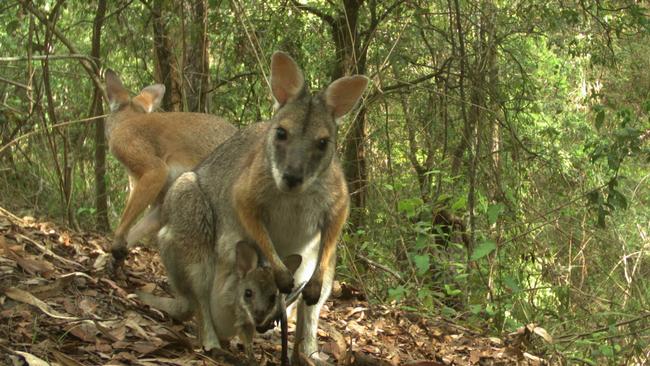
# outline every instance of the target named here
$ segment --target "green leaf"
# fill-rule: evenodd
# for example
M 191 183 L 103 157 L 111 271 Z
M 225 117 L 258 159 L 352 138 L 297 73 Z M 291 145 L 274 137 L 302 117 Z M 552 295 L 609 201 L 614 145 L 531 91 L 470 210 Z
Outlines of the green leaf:
M 456 296 L 462 293 L 462 291 L 458 289 L 453 288 L 451 285 L 447 284 L 445 284 L 444 287 L 445 291 L 448 296 Z
M 521 289 L 517 282 L 515 278 L 508 276 L 507 275 L 504 279 L 504 284 L 514 292 L 519 292 L 522 290 Z
M 429 270 L 430 266 L 430 256 L 428 255 L 414 255 L 413 258 L 414 263 L 417 269 L 417 271 L 418 275 L 422 275 L 424 274 Z
M 409 217 L 413 217 L 417 214 L 417 209 L 423 205 L 422 199 L 418 198 L 408 198 L 402 200 L 398 202 L 398 211 L 405 213 Z
M 487 210 L 488 221 L 489 225 L 491 225 L 495 224 L 500 214 L 504 211 L 505 207 L 502 203 L 498 203 L 496 204 L 490 205 Z
M 465 209 L 467 204 L 467 197 L 463 196 L 461 196 L 452 204 L 451 209 L 452 211 L 456 211 Z
M 418 234 L 415 243 L 415 248 L 420 250 L 425 248 L 429 246 L 430 241 L 428 236 L 423 234 Z
M 496 243 L 488 239 L 479 244 L 474 251 L 471 256 L 470 259 L 475 261 L 488 255 L 495 250 L 496 250 Z
M 456 315 L 458 313 L 454 309 L 447 306 L 446 306 L 442 308 L 442 314 L 448 317 L 452 317 Z
M 392 300 L 399 301 L 405 297 L 406 293 L 406 288 L 403 286 L 399 286 L 395 288 L 389 288 L 388 291 L 388 297 L 392 302 Z
M 604 356 L 606 357 L 610 357 L 610 358 L 614 356 L 614 352 L 613 347 L 612 347 L 608 345 L 601 345 L 599 348 L 600 353 Z
M 483 307 L 482 305 L 478 305 L 474 304 L 469 306 L 469 309 L 472 314 L 476 315 L 482 312 L 483 311 Z

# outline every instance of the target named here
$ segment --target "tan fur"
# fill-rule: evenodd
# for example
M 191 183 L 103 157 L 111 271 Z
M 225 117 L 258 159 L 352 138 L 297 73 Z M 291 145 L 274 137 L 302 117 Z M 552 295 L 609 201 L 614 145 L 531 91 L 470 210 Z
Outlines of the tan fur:
M 346 182 L 336 154 L 336 138 L 337 120 L 348 112 L 357 103 L 369 80 L 362 76 L 342 77 L 320 93 L 311 95 L 304 84 L 303 74 L 290 56 L 276 51 L 271 61 L 271 85 L 278 109 L 271 120 L 243 128 L 213 151 L 193 172 L 185 173 L 174 182 L 162 205 L 159 244 L 163 261 L 189 256 L 188 251 L 204 253 L 184 260 L 184 266 L 165 264 L 171 278 L 179 279 L 176 287 L 183 297 L 196 299 L 198 312 L 206 319 L 212 315 L 210 309 L 219 309 L 228 299 L 208 295 L 207 285 L 215 275 L 215 268 L 232 262 L 233 245 L 241 240 L 255 242 L 270 265 L 275 283 L 281 292 L 288 293 L 294 288 L 294 275 L 297 284 L 306 283 L 298 308 L 298 315 L 293 358 L 298 359 L 300 353 L 310 356 L 317 354 L 317 329 L 320 310 L 330 292 L 336 264 L 336 243 L 348 214 L 349 200 Z M 303 263 L 293 275 L 280 259 L 293 254 L 302 255 Z M 210 329 L 204 329 L 205 339 L 204 347 L 218 347 L 217 335 Z M 167 253 L 169 248 L 182 248 L 173 253 Z
M 115 233 L 115 239 L 111 249 L 116 258 L 121 258 L 126 255 L 126 235 L 137 217 L 150 205 L 157 201 L 161 202 L 167 187 L 180 173 L 192 169 L 217 146 L 233 134 L 237 130 L 222 119 L 211 115 L 194 113 L 149 113 L 157 108 L 164 93 L 164 85 L 154 85 L 143 89 L 141 93 L 132 99 L 114 72 L 106 70 L 106 85 L 112 112 L 106 123 L 106 132 L 110 151 L 125 167 L 133 184 L 123 213 Z M 147 233 L 138 233 L 140 237 Z
M 169 273 L 169 280 L 177 296 L 173 298 L 160 297 L 140 292 L 136 293 L 145 304 L 164 311 L 177 320 L 186 320 L 195 313 L 200 331 L 201 344 L 207 350 L 221 348 L 223 344 L 234 336 L 238 336 L 244 345 L 247 357 L 253 360 L 252 341 L 255 330 L 264 331 L 272 327 L 279 314 L 280 294 L 274 283 L 270 268 L 259 265 L 259 259 L 254 243 L 240 242 L 235 245 L 235 254 L 230 253 L 219 260 L 212 276 L 204 276 L 200 274 L 210 272 L 207 268 L 194 267 L 201 257 L 213 257 L 199 246 L 163 240 L 162 258 Z M 286 265 L 294 272 L 301 263 L 300 255 L 292 255 L 285 259 Z M 186 286 L 189 281 L 190 288 L 200 288 L 207 291 L 199 293 L 191 293 L 179 286 Z M 208 309 L 201 308 L 207 300 Z M 199 269 L 198 273 L 193 273 L 192 268 Z

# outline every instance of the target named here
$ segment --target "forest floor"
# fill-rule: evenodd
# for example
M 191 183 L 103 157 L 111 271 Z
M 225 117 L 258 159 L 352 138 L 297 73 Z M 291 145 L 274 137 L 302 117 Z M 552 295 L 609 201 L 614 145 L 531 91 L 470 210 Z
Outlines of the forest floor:
M 109 239 L 99 234 L 71 230 L 49 222 L 40 222 L 30 217 L 19 218 L 0 208 L 0 364 L 41 366 L 46 365 L 223 365 L 198 350 L 194 322 L 176 323 L 163 314 L 142 304 L 133 293 L 137 289 L 148 291 L 167 287 L 164 271 L 154 250 L 142 248 L 133 250 L 119 274 L 106 270 L 110 266 Z M 336 290 L 322 311 L 319 334 L 321 357 L 331 363 L 341 365 L 407 365 L 411 366 L 544 364 L 543 360 L 525 352 L 526 339 L 532 334 L 527 327 L 516 333 L 499 338 L 483 336 L 481 330 L 474 330 L 440 318 L 428 318 L 394 308 L 369 304 L 360 293 L 351 286 L 336 283 Z M 277 329 L 255 339 L 255 353 L 260 365 L 280 365 L 280 337 Z M 233 341 L 230 350 L 237 355 L 244 355 Z M 293 325 L 290 321 L 289 332 L 292 337 Z

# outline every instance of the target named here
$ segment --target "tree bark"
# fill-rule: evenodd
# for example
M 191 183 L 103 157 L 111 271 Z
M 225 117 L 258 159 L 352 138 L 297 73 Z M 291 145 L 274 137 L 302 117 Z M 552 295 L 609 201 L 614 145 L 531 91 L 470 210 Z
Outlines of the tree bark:
M 177 64 L 173 52 L 173 46 L 168 33 L 166 18 L 163 14 L 164 12 L 163 6 L 166 2 L 163 0 L 154 0 L 152 9 L 154 42 L 154 52 L 156 68 L 157 80 L 166 86 L 166 91 L 161 102 L 163 110 L 168 111 L 180 111 L 182 108 L 182 97 L 180 89 L 180 84 L 177 74 Z
M 210 89 L 209 80 L 209 44 L 207 28 L 208 24 L 208 4 L 207 0 L 195 0 L 192 2 L 189 1 L 184 4 L 190 15 L 187 27 L 189 34 L 189 39 L 188 46 L 185 53 L 185 69 L 183 81 L 184 85 L 183 92 L 186 97 L 188 111 L 195 112 L 208 113 L 209 109 L 207 93 Z
M 107 195 L 106 182 L 105 178 L 106 172 L 106 149 L 105 120 L 102 118 L 95 121 L 95 148 L 94 155 L 95 165 L 94 169 L 95 191 L 96 225 L 99 230 L 106 231 L 110 229 L 108 218 Z M 93 24 L 92 44 L 91 55 L 95 60 L 97 66 L 96 71 L 98 77 L 100 77 L 101 61 L 100 53 L 101 47 L 101 32 L 106 11 L 106 0 L 99 0 L 97 9 Z M 95 85 L 91 112 L 91 116 L 104 115 L 101 89 Z

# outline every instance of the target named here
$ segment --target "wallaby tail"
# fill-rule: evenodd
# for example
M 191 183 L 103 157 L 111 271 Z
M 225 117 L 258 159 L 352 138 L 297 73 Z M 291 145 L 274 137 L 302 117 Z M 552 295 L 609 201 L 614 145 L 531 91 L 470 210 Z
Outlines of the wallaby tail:
M 127 248 L 131 248 L 144 238 L 149 238 L 148 242 L 152 241 L 152 235 L 161 228 L 160 215 L 160 206 L 156 205 L 149 210 L 142 219 L 137 222 L 129 231 L 127 237 Z
M 142 302 L 150 306 L 163 311 L 170 315 L 173 318 L 179 321 L 184 321 L 189 319 L 193 313 L 190 302 L 183 298 L 174 298 L 162 297 L 139 291 L 135 292 Z

